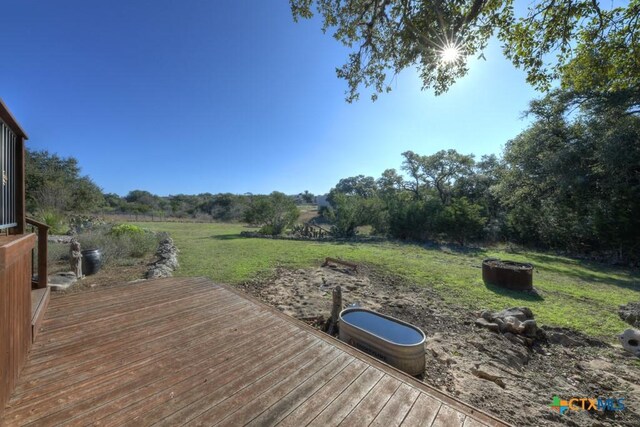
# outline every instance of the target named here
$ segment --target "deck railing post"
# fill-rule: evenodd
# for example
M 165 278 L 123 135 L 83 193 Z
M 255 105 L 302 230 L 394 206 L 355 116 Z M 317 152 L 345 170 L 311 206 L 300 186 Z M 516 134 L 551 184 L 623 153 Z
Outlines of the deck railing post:
M 30 218 L 27 218 L 27 223 L 37 228 L 37 236 L 38 258 L 37 262 L 38 278 L 36 288 L 41 289 L 47 287 L 48 275 L 47 269 L 48 269 L 47 263 L 48 251 L 48 234 L 49 226 L 46 225 Z
M 47 287 L 48 275 L 47 269 L 48 247 L 48 227 L 39 228 L 38 235 L 38 283 L 37 287 L 40 289 Z

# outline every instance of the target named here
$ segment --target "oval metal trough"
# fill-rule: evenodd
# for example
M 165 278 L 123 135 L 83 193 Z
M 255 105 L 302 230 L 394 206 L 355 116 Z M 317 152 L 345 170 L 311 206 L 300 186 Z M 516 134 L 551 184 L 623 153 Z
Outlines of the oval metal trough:
M 424 332 L 415 326 L 392 317 L 361 308 L 349 308 L 342 311 L 339 318 L 339 338 L 350 345 L 395 367 L 414 376 L 422 374 L 425 368 L 425 354 L 424 345 L 426 338 Z

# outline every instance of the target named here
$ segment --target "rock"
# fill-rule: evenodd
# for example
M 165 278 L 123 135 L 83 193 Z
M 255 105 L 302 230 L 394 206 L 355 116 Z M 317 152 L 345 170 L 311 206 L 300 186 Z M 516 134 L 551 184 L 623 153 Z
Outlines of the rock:
M 501 318 L 514 317 L 522 322 L 526 320 L 533 319 L 534 317 L 532 311 L 527 307 L 513 307 L 515 308 L 510 308 L 497 313 L 493 316 Z
M 48 242 L 65 244 L 69 244 L 73 238 L 73 236 L 63 235 L 49 235 L 48 234 L 47 239 Z
M 570 338 L 567 334 L 560 332 L 553 332 L 547 333 L 548 341 L 552 344 L 556 344 L 569 347 L 575 347 L 581 345 L 577 341 Z
M 491 322 L 494 318 L 495 317 L 493 313 L 491 311 L 485 310 L 481 312 L 480 317 L 486 320 Z
M 509 332 L 515 334 L 520 334 L 524 331 L 524 327 L 522 326 L 520 321 L 517 317 L 508 316 L 504 318 L 504 323 L 501 330 L 503 332 Z
M 480 317 L 481 318 L 476 319 L 475 323 L 477 326 L 485 328 L 497 333 L 501 332 L 500 331 L 500 326 L 496 323 L 492 323 L 488 321 L 484 318 Z
M 534 319 L 530 319 L 523 322 L 522 321 L 523 330 L 522 334 L 528 337 L 536 337 L 538 333 L 537 323 Z
M 170 277 L 172 276 L 173 271 L 179 267 L 177 256 L 178 250 L 170 236 L 160 241 L 156 254 L 157 259 L 150 267 L 146 274 L 147 279 Z
M 632 302 L 625 305 L 620 306 L 619 311 L 619 315 L 621 319 L 632 326 L 636 327 L 640 327 L 640 302 Z
M 77 278 L 74 272 L 64 272 L 60 273 L 57 273 L 48 277 L 48 286 L 54 291 L 59 291 L 67 289 L 77 282 Z
M 500 376 L 494 374 L 490 372 L 485 368 L 481 368 L 477 364 L 476 367 L 471 369 L 471 373 L 479 378 L 493 382 L 500 387 L 504 389 L 506 385 Z
M 622 346 L 625 350 L 638 357 L 640 357 L 640 330 L 630 328 L 626 330 L 620 335 L 618 337 L 620 341 Z
M 486 310 L 482 311 L 479 318 L 475 322 L 476 325 L 497 332 L 505 334 L 511 334 L 506 337 L 515 343 L 531 346 L 535 339 L 542 339 L 544 334 L 538 328 L 531 310 L 526 307 L 514 307 L 496 313 Z
M 505 332 L 503 335 L 510 341 L 515 344 L 525 345 L 526 344 L 525 341 L 518 336 L 513 333 L 509 332 Z
M 493 319 L 493 323 L 494 323 L 498 324 L 500 331 L 503 331 L 504 327 L 504 323 L 503 319 L 497 318 L 497 317 Z

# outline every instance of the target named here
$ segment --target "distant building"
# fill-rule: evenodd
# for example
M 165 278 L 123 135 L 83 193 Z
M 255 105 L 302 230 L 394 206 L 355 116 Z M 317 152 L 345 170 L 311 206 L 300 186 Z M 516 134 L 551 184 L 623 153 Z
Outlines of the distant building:
M 316 203 L 318 207 L 319 208 L 324 207 L 328 207 L 331 205 L 330 204 L 327 199 L 328 198 L 328 194 L 326 194 L 322 195 L 316 196 Z

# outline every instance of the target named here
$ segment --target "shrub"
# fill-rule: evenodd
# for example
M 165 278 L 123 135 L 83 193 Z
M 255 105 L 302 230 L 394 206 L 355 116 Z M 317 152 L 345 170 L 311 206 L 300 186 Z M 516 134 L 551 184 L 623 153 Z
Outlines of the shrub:
M 48 249 L 47 254 L 49 263 L 54 264 L 58 262 L 67 261 L 69 260 L 69 244 L 49 242 L 48 245 Z
M 104 219 L 96 216 L 90 215 L 77 214 L 73 214 L 68 216 L 68 222 L 70 230 L 75 234 L 81 233 L 86 231 L 94 227 L 104 225 L 105 223 Z
M 286 229 L 294 224 L 301 213 L 296 206 L 293 199 L 280 192 L 274 192 L 267 196 L 255 196 L 250 205 L 244 213 L 244 217 L 245 221 L 251 224 L 262 225 L 261 231 L 266 231 L 262 234 L 280 235 Z
M 357 232 L 357 228 L 360 224 L 360 217 L 359 213 L 360 209 L 359 196 L 350 196 L 340 193 L 335 193 L 333 200 L 333 207 L 327 212 L 327 217 L 332 224 L 331 231 L 332 235 L 339 237 L 354 237 Z
M 122 224 L 112 227 L 98 227 L 84 233 L 78 235 L 82 249 L 93 249 L 97 248 L 101 249 L 103 256 L 103 260 L 105 264 L 126 264 L 132 258 L 141 258 L 153 253 L 157 247 L 159 240 L 157 235 L 134 225 Z
M 146 232 L 140 227 L 135 225 L 129 224 L 119 224 L 113 226 L 110 231 L 110 235 L 111 234 L 117 237 L 125 236 L 131 236 L 140 235 Z
M 464 246 L 469 239 L 477 239 L 482 236 L 483 231 L 486 221 L 481 212 L 482 210 L 481 206 L 469 202 L 466 198 L 462 197 L 453 201 L 450 206 L 446 206 L 440 213 L 438 227 L 442 233 L 449 238 L 457 241 L 460 245 Z
M 57 211 L 50 209 L 41 210 L 38 215 L 39 219 L 47 225 L 49 226 L 49 234 L 63 234 L 67 232 L 67 227 L 65 222 L 65 218 L 63 214 Z
M 271 225 L 263 225 L 258 231 L 258 233 L 266 235 L 276 235 L 279 234 L 274 232 L 274 227 Z
M 321 217 L 326 217 L 330 209 L 329 206 L 325 205 L 318 207 L 318 215 Z

